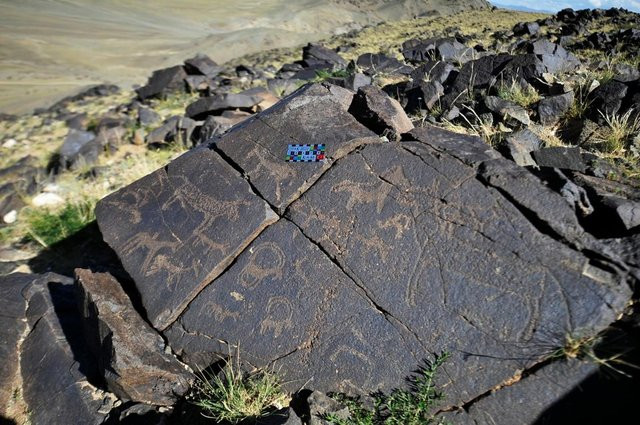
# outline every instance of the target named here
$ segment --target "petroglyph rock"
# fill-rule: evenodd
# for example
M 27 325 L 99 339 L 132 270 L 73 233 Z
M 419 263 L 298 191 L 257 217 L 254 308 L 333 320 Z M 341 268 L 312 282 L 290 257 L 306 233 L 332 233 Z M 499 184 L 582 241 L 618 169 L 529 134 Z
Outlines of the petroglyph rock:
M 411 130 L 400 143 L 382 142 L 350 106 L 354 92 L 324 84 L 308 85 L 268 110 L 247 120 L 219 139 L 212 151 L 196 150 L 169 165 L 168 174 L 161 171 L 103 201 L 98 208 L 98 223 L 135 281 L 155 326 L 159 324 L 172 348 L 192 367 L 204 367 L 240 346 L 241 356 L 255 366 L 276 365 L 292 390 L 308 382 L 309 389 L 365 394 L 395 388 L 425 359 L 442 350 L 452 353 L 439 382 L 446 386 L 447 405 L 458 406 L 514 379 L 518 372 L 538 364 L 570 334 L 596 335 L 617 318 L 631 297 L 630 265 L 601 248 L 584 233 L 568 204 L 525 170 L 506 160 L 478 139 L 428 127 Z M 246 177 L 254 190 L 240 199 L 264 207 L 261 197 L 277 210 L 279 218 L 240 209 L 238 222 L 225 218 L 224 225 L 206 219 L 208 213 L 191 206 L 193 196 L 226 176 L 238 180 L 238 172 Z M 286 163 L 283 156 L 288 143 L 326 143 L 330 160 L 325 163 Z M 187 181 L 197 181 L 190 187 L 163 183 L 176 167 L 190 170 Z M 172 250 L 128 248 L 140 232 L 147 234 L 146 245 L 172 244 Z M 201 242 L 195 235 L 231 245 L 225 257 Z M 219 189 L 206 195 L 218 200 L 229 192 Z M 177 273 L 167 271 L 166 264 L 181 262 Z M 222 164 L 228 160 L 237 172 Z
M 378 141 L 375 133 L 361 124 L 347 111 L 353 100 L 354 93 L 346 89 L 326 84 L 312 84 L 301 89 L 268 110 L 241 124 L 216 144 L 216 148 L 237 165 L 247 174 L 260 195 L 278 210 L 282 211 L 314 182 L 330 166 L 329 162 L 308 163 L 302 166 L 292 166 L 284 162 L 288 144 L 326 144 L 328 157 L 333 160 L 337 159 L 363 144 Z
M 151 174 L 102 200 L 96 208 L 96 216 L 105 241 L 110 244 L 119 255 L 125 268 L 136 282 L 149 319 L 156 329 L 163 329 L 173 322 L 195 295 L 221 272 L 264 227 L 275 221 L 277 217 L 264 201 L 252 194 L 249 186 L 234 169 L 209 149 L 196 149 L 181 156 L 166 167 Z

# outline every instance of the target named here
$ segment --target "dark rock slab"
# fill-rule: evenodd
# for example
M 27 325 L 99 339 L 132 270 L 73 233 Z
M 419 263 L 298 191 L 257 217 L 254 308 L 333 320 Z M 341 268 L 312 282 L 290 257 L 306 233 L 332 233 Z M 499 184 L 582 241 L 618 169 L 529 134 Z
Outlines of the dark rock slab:
M 138 123 L 143 126 L 153 125 L 161 119 L 160 115 L 156 113 L 153 109 L 142 106 L 138 106 Z
M 627 94 L 628 90 L 628 86 L 623 83 L 613 80 L 598 87 L 590 93 L 588 97 L 590 114 L 591 118 L 601 123 L 605 117 L 610 116 L 617 113 L 622 105 L 623 100 Z
M 348 89 L 352 91 L 358 91 L 360 87 L 371 85 L 372 83 L 372 78 L 364 74 L 360 73 L 355 73 L 343 78 L 331 78 L 326 81 L 330 83 Z
M 445 83 L 451 74 L 451 72 L 455 69 L 453 65 L 448 62 L 442 61 L 430 61 L 419 65 L 411 74 L 414 83 L 425 82 L 431 82 L 436 81 L 441 84 Z
M 388 136 L 390 140 L 399 140 L 402 134 L 407 132 L 414 128 L 413 125 L 398 101 L 390 97 L 380 89 L 374 86 L 370 85 L 359 89 L 348 111 L 360 122 L 378 134 L 384 134 Z
M 34 276 L 34 283 L 25 290 L 25 297 L 28 301 L 26 316 L 30 330 L 21 347 L 20 367 L 23 383 L 22 394 L 30 412 L 30 420 L 32 424 L 66 425 L 71 424 L 101 424 L 105 422 L 116 401 L 114 395 L 98 389 L 95 385 L 100 379 L 95 366 L 95 362 L 87 350 L 79 324 L 80 316 L 77 310 L 74 287 L 71 279 L 57 275 Z
M 472 58 L 473 54 L 473 50 L 458 41 L 454 38 L 435 38 L 431 39 L 421 40 L 414 39 L 405 41 L 402 46 L 402 53 L 405 59 L 410 62 L 416 63 L 434 60 L 452 61 L 453 60 L 463 63 Z
M 582 172 L 586 171 L 586 166 L 580 154 L 580 148 L 576 147 L 549 147 L 533 152 L 533 156 L 539 167 L 551 167 Z
M 330 63 L 342 68 L 346 67 L 346 62 L 337 52 L 326 47 L 318 44 L 309 43 L 308 45 L 303 48 L 303 60 L 310 61 L 308 60 L 313 60 Z
M 222 111 L 232 109 L 240 109 L 249 110 L 261 101 L 260 97 L 248 94 L 236 93 L 238 94 L 230 93 L 226 94 L 201 98 L 186 107 L 186 115 L 190 118 L 199 120 L 204 119 L 209 115 L 220 114 Z
M 116 251 L 127 271 L 135 281 L 149 320 L 156 329 L 163 329 L 173 322 L 195 295 L 221 272 L 246 245 L 269 224 L 275 221 L 276 217 L 266 204 L 252 193 L 249 186 L 238 173 L 215 153 L 207 149 L 195 149 L 180 157 L 164 168 L 101 200 L 96 207 L 97 220 L 105 241 Z
M 515 25 L 513 29 L 513 33 L 517 36 L 522 35 L 537 35 L 540 30 L 540 25 L 536 22 L 522 22 Z
M 165 344 L 161 336 L 144 321 L 136 311 L 118 281 L 108 273 L 94 273 L 89 270 L 76 269 L 76 283 L 86 340 L 96 359 L 100 372 L 104 377 L 109 389 L 121 399 L 161 406 L 173 406 L 178 398 L 184 395 L 194 378 L 176 358 L 165 352 Z
M 0 363 L 2 367 L 0 371 L 0 408 L 0 417 L 7 416 L 14 392 L 21 390 L 19 379 L 19 359 L 21 339 L 26 335 L 28 328 L 24 320 L 27 304 L 23 293 L 25 289 L 33 280 L 33 275 L 19 273 L 0 277 L 0 316 Z
M 364 143 L 371 143 L 379 140 L 376 134 L 361 124 L 347 111 L 353 100 L 354 93 L 341 87 L 325 84 L 310 84 L 294 93 L 266 111 L 257 115 L 238 125 L 217 142 L 215 148 L 236 165 L 246 174 L 257 191 L 277 210 L 282 211 L 314 182 L 331 164 L 327 161 L 308 163 L 286 163 L 285 158 L 288 144 L 325 144 L 328 159 L 333 160 L 339 158 Z
M 550 96 L 543 99 L 538 103 L 538 113 L 540 121 L 543 125 L 553 125 L 557 123 L 570 108 L 574 101 L 574 93 L 571 91 L 564 94 L 554 96 Z
M 364 53 L 357 58 L 356 63 L 359 67 L 365 69 L 365 74 L 372 75 L 382 73 L 407 75 L 413 71 L 412 67 L 407 65 L 395 58 L 382 54 Z
M 476 166 L 484 161 L 492 159 L 501 158 L 501 155 L 485 143 L 478 137 L 453 133 L 434 126 L 426 126 L 414 129 L 404 138 L 407 140 L 417 140 L 427 144 L 436 150 L 447 154 L 453 156 L 468 165 Z
M 185 86 L 184 84 L 184 80 L 187 76 L 183 66 L 174 66 L 172 67 L 159 70 L 153 72 L 146 85 L 136 90 L 138 96 L 140 100 L 145 100 L 151 98 L 164 96 L 173 91 L 183 90 Z
M 172 348 L 193 367 L 204 367 L 239 347 L 242 359 L 256 366 L 263 366 L 275 361 L 288 389 L 298 389 L 304 384 L 320 391 L 372 391 L 378 389 L 384 375 L 403 376 L 405 366 L 420 361 L 410 353 L 416 352 L 416 343 L 411 341 L 411 334 L 375 308 L 364 292 L 340 270 L 316 245 L 308 240 L 293 223 L 283 219 L 266 229 L 237 259 L 233 266 L 198 295 L 185 312 L 165 333 Z M 327 226 L 320 219 L 318 225 Z
M 505 425 L 546 423 L 544 414 L 558 402 L 573 391 L 578 390 L 582 382 L 591 375 L 599 373 L 597 364 L 593 362 L 574 360 L 565 361 L 559 360 L 512 384 L 496 391 L 470 406 L 467 412 L 462 411 L 455 415 L 450 415 L 449 419 L 454 423 L 486 424 Z
M 184 63 L 186 71 L 191 75 L 201 75 L 205 76 L 209 78 L 213 78 L 217 76 L 222 70 L 220 66 L 208 56 L 203 54 L 199 54 L 191 58 L 186 60 Z
M 453 353 L 440 378 L 447 389 L 447 403 L 460 404 L 510 380 L 517 371 L 537 363 L 549 354 L 549 347 L 563 346 L 565 334 L 581 329 L 592 335 L 600 331 L 616 318 L 631 295 L 626 275 L 613 273 L 590 263 L 588 257 L 540 231 L 519 208 L 498 190 L 478 180 L 475 169 L 443 151 L 431 148 L 427 143 L 406 141 L 399 144 L 369 145 L 339 161 L 308 191 L 290 207 L 287 214 L 309 238 L 319 244 L 366 293 L 377 308 L 409 330 L 420 347 L 417 357 L 429 358 L 430 354 L 444 350 Z M 376 379 L 383 388 L 397 386 L 400 378 L 379 370 Z M 381 345 L 377 346 L 389 365 L 401 364 Z M 407 375 L 415 368 L 405 363 Z M 346 370 L 356 376 L 362 373 Z

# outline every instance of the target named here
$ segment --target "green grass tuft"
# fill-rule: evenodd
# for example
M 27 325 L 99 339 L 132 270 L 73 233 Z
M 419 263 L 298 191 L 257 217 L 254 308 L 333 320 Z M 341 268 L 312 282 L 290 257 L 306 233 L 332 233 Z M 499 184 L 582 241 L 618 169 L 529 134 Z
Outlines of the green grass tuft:
M 347 420 L 332 414 L 327 415 L 323 418 L 334 425 L 414 425 L 443 424 L 442 420 L 434 419 L 432 410 L 437 402 L 445 398 L 435 387 L 434 381 L 437 371 L 448 358 L 449 353 L 443 353 L 435 356 L 434 360 L 426 363 L 425 367 L 421 368 L 417 374 L 410 378 L 410 390 L 396 389 L 388 395 L 380 393 L 374 395 L 373 410 L 365 408 L 358 398 L 349 398 L 341 394 L 334 396 L 337 400 L 345 404 L 349 408 L 350 416 Z
M 196 383 L 196 392 L 194 404 L 204 410 L 203 415 L 219 422 L 226 421 L 232 424 L 237 424 L 246 420 L 255 420 L 267 416 L 288 405 L 289 398 L 281 388 L 279 379 L 276 374 L 266 370 L 262 370 L 252 374 L 246 374 L 241 371 L 239 365 L 235 366 L 231 362 L 227 362 L 219 375 L 206 376 L 203 372 Z
M 503 99 L 517 104 L 525 108 L 527 108 L 541 100 L 541 96 L 535 88 L 529 85 L 524 88 L 515 80 L 509 84 L 503 83 L 497 87 L 497 96 Z
M 26 220 L 27 232 L 26 238 L 39 243 L 45 247 L 47 247 L 72 235 L 84 227 L 90 222 L 95 219 L 93 202 L 83 201 L 85 202 L 67 204 L 63 209 L 54 212 L 47 210 L 34 210 L 30 209 L 24 211 Z

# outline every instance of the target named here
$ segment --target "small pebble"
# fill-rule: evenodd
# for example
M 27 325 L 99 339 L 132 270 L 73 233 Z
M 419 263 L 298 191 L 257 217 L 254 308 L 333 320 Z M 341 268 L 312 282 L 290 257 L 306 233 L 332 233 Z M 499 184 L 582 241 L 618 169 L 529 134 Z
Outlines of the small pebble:
M 11 138 L 11 139 L 6 140 L 2 145 L 3 148 L 7 148 L 8 149 L 12 148 L 16 146 L 17 142 L 15 139 Z
M 11 210 L 11 211 L 4 215 L 3 217 L 3 221 L 7 224 L 12 224 L 16 222 L 17 218 L 17 211 L 15 210 Z

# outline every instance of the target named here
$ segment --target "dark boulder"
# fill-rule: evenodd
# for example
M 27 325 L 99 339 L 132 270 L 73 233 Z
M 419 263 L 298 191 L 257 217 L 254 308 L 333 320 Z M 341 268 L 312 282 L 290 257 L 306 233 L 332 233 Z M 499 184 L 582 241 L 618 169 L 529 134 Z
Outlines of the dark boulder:
M 150 98 L 165 96 L 171 92 L 184 90 L 185 86 L 184 80 L 187 76 L 183 66 L 174 66 L 172 67 L 159 70 L 153 72 L 146 85 L 136 90 L 139 99 L 143 101 Z
M 628 91 L 628 87 L 626 84 L 613 80 L 598 87 L 590 93 L 588 97 L 589 105 L 589 115 L 592 120 L 599 122 L 603 122 L 605 118 L 610 116 L 619 112 L 625 97 Z
M 92 164 L 96 162 L 100 153 L 103 149 L 96 139 L 95 133 L 87 131 L 82 131 L 71 129 L 67 135 L 59 151 L 59 164 L 62 169 L 75 169 L 80 163 L 87 164 Z
M 242 114 L 238 113 L 234 116 L 214 116 L 208 116 L 203 124 L 200 128 L 198 138 L 198 143 L 204 143 L 213 138 L 222 135 L 235 125 L 242 122 L 248 118 L 251 114 Z
M 186 72 L 191 75 L 201 75 L 210 78 L 214 78 L 223 70 L 220 66 L 208 56 L 203 54 L 199 54 L 194 57 L 186 60 L 184 64 Z
M 389 74 L 395 74 L 406 75 L 412 72 L 413 68 L 407 65 L 395 58 L 382 54 L 376 54 L 366 53 L 359 56 L 356 61 L 357 66 L 364 69 L 366 74 L 371 75 L 382 73 Z
M 154 111 L 153 109 L 140 105 L 137 110 L 138 112 L 138 116 L 137 120 L 139 125 L 144 126 L 149 126 L 159 122 L 161 118 L 159 114 Z
M 161 336 L 146 323 L 135 310 L 128 297 L 117 280 L 108 273 L 94 273 L 88 270 L 79 269 L 75 272 L 80 311 L 82 315 L 86 341 L 96 359 L 100 373 L 105 379 L 108 388 L 122 399 L 154 405 L 171 406 L 188 390 L 194 378 L 176 358 L 165 352 L 165 344 Z
M 550 167 L 568 170 L 572 170 L 582 172 L 586 171 L 586 166 L 580 154 L 580 148 L 576 147 L 547 147 L 533 152 L 533 156 L 538 166 L 543 167 Z
M 355 73 L 343 78 L 331 78 L 327 80 L 328 83 L 336 85 L 354 91 L 358 91 L 359 88 L 373 84 L 372 83 L 372 79 L 370 76 L 360 73 Z
M 415 113 L 421 110 L 433 110 L 438 104 L 440 99 L 444 94 L 444 87 L 437 81 L 432 81 L 428 82 L 420 82 L 414 87 L 406 91 L 407 104 L 406 107 L 407 112 L 411 113 Z
M 199 120 L 203 120 L 209 115 L 219 115 L 223 110 L 235 109 L 250 110 L 260 102 L 261 98 L 255 95 L 239 93 L 237 94 L 229 93 L 227 94 L 219 95 L 201 98 L 187 106 L 186 111 L 186 116 L 193 119 Z
M 561 95 L 550 96 L 543 99 L 538 103 L 538 114 L 540 121 L 543 125 L 554 125 L 561 119 L 574 103 L 574 93 L 571 91 Z
M 522 22 L 515 25 L 513 29 L 513 32 L 515 36 L 528 35 L 532 36 L 538 34 L 540 30 L 540 25 L 536 22 Z
M 173 116 L 164 121 L 164 122 L 161 126 L 151 131 L 147 136 L 145 141 L 149 145 L 159 147 L 171 143 L 176 142 L 183 145 L 188 146 L 192 138 L 192 136 L 197 126 L 196 121 L 195 121 L 187 117 Z
M 437 82 L 444 85 L 454 69 L 455 69 L 453 65 L 447 62 L 441 61 L 430 61 L 420 65 L 410 74 L 415 85 L 421 82 Z
M 353 100 L 348 111 L 355 116 L 357 120 L 378 134 L 384 134 L 391 140 L 399 140 L 402 134 L 408 132 L 414 127 L 401 106 L 397 101 L 375 86 L 369 85 L 360 88 Z
M 329 63 L 333 65 L 338 68 L 342 68 L 346 67 L 346 61 L 334 50 L 328 48 L 324 46 L 317 44 L 310 43 L 303 48 L 303 61 L 315 60 L 317 61 Z

